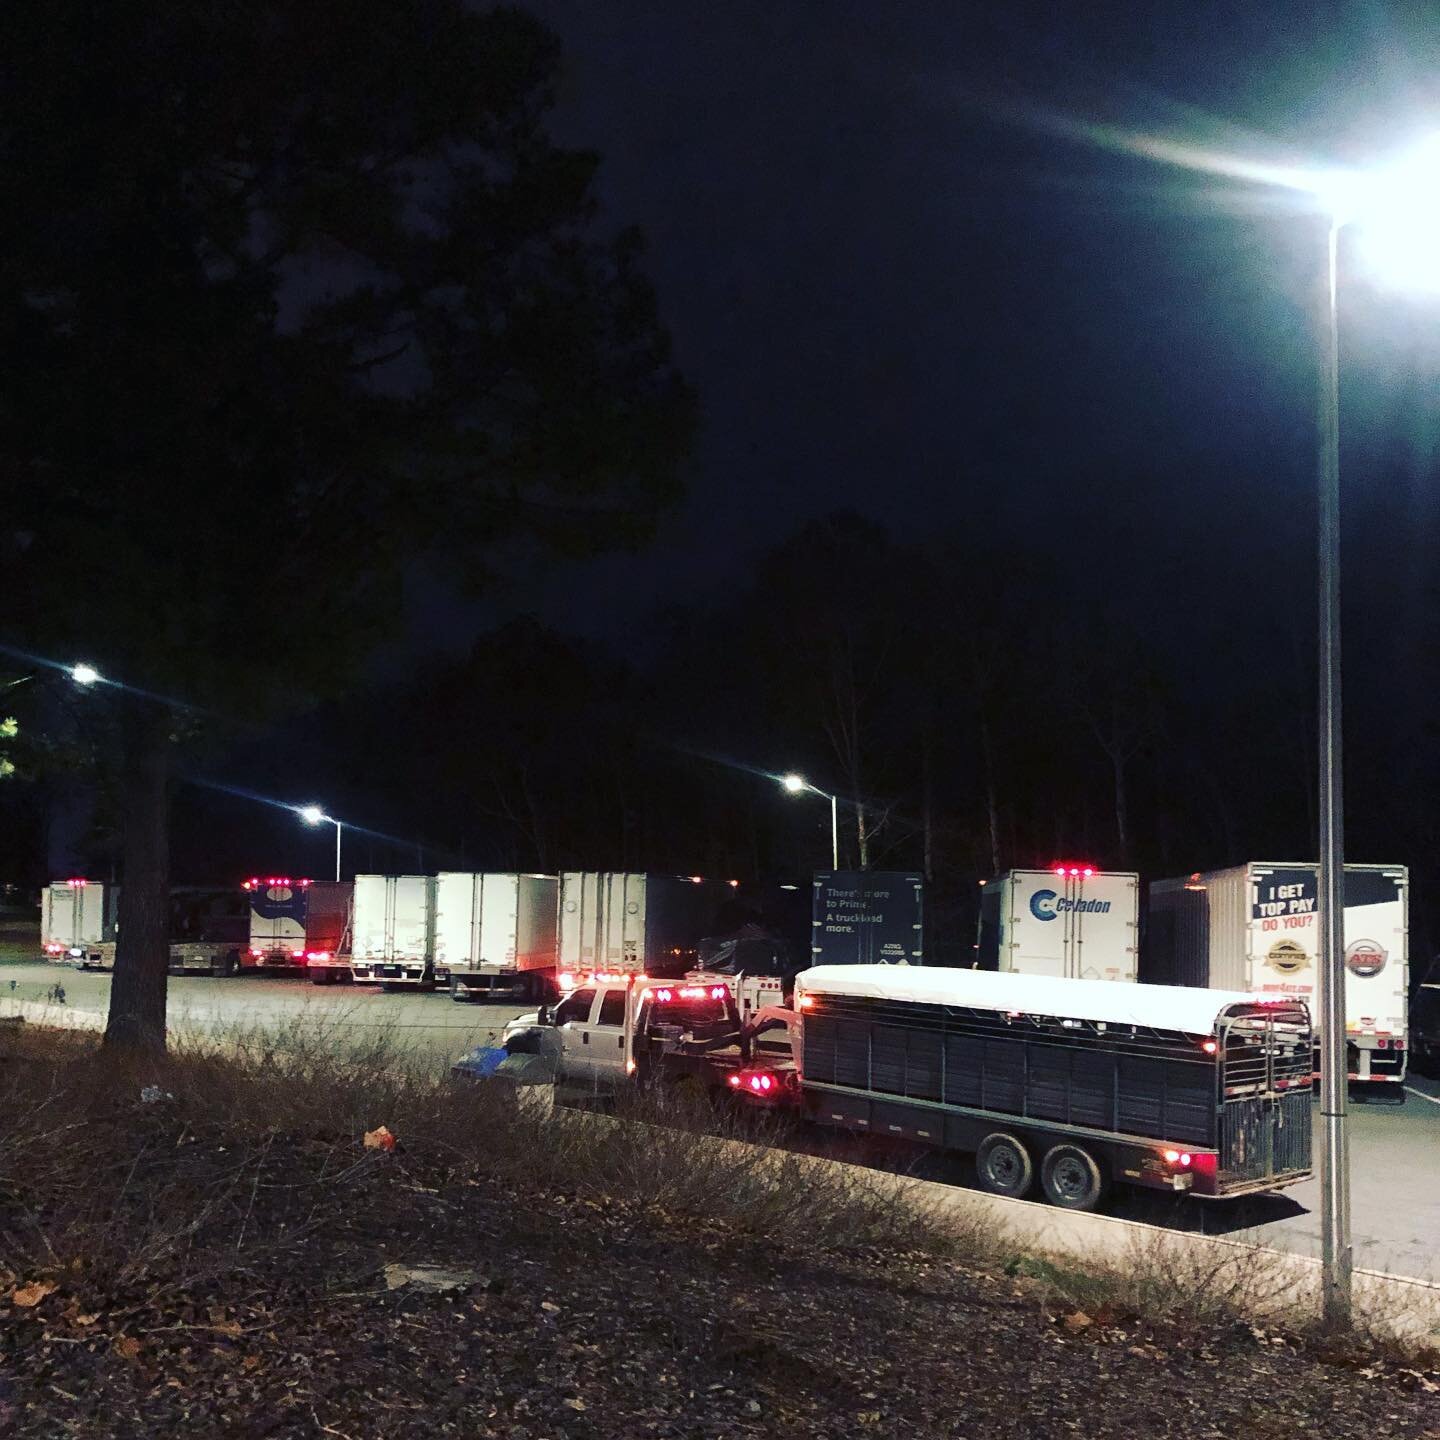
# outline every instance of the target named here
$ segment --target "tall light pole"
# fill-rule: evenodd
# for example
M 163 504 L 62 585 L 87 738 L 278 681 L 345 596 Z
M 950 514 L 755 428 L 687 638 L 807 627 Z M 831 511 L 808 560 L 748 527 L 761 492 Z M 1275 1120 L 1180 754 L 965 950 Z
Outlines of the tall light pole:
M 319 805 L 308 805 L 297 809 L 297 813 L 307 825 L 332 824 L 335 829 L 335 881 L 340 881 L 341 873 L 342 822 L 330 816 Z
M 1319 376 L 1318 433 L 1318 693 L 1319 833 L 1317 885 L 1321 1050 L 1323 1314 L 1328 1324 L 1345 1326 L 1351 1319 L 1353 1270 L 1347 1129 L 1348 1081 L 1345 992 L 1343 770 L 1340 569 L 1339 249 L 1342 231 L 1357 237 L 1378 279 L 1412 288 L 1440 289 L 1440 140 L 1439 136 L 1396 163 L 1377 171 L 1317 177 L 1312 187 L 1327 211 L 1325 260 L 1318 318 Z
M 839 866 L 838 835 L 838 801 L 836 795 L 822 790 L 810 784 L 797 774 L 789 773 L 782 777 L 781 782 L 786 791 L 792 794 L 797 794 L 808 791 L 828 800 L 830 804 L 832 836 L 832 868 L 838 872 Z
M 1339 479 L 1338 250 L 1342 218 L 1333 214 L 1326 229 L 1326 262 L 1319 330 L 1318 541 L 1319 681 L 1318 706 L 1319 808 L 1317 903 L 1319 912 L 1318 961 L 1321 1037 L 1322 1196 L 1324 1215 L 1322 1246 L 1323 1312 L 1327 1324 L 1348 1325 L 1351 1309 L 1353 1258 L 1351 1238 L 1347 1119 L 1348 1086 L 1344 951 L 1343 745 L 1342 741 Z

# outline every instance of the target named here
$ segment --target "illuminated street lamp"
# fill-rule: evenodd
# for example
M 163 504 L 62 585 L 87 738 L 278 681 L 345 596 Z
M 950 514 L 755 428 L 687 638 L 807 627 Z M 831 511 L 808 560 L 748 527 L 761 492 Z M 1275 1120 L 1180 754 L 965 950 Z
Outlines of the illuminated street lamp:
M 97 669 L 88 663 L 81 662 L 74 665 L 70 671 L 70 678 L 77 684 L 83 687 L 89 687 L 100 681 L 101 677 Z
M 296 812 L 306 825 L 315 826 L 325 823 L 331 823 L 335 828 L 335 881 L 341 880 L 341 861 L 342 823 L 329 815 L 317 804 L 297 808 Z
M 832 868 L 838 871 L 839 867 L 838 840 L 838 804 L 837 797 L 810 784 L 799 775 L 792 772 L 781 777 L 781 784 L 788 793 L 797 794 L 808 791 L 829 800 L 831 810 L 832 832 Z
M 1327 213 L 1326 264 L 1320 302 L 1320 376 L 1318 465 L 1319 677 L 1319 853 L 1318 874 L 1321 1076 L 1324 1315 L 1328 1322 L 1345 1325 L 1350 1319 L 1353 1269 L 1346 1118 L 1348 1096 L 1344 940 L 1343 751 L 1341 722 L 1338 258 L 1341 230 L 1353 235 L 1361 259 L 1380 281 L 1414 290 L 1440 290 L 1440 136 L 1376 171 L 1314 175 L 1308 185 Z

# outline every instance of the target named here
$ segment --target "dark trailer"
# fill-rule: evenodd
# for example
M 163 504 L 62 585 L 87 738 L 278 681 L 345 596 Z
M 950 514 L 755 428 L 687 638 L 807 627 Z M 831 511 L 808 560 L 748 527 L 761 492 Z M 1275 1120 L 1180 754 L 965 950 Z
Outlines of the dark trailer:
M 974 1154 L 981 1187 L 1012 1198 L 1027 1195 L 1037 1178 L 1050 1202 L 1072 1209 L 1093 1209 L 1113 1181 L 1220 1198 L 1299 1183 L 1311 1173 L 1311 1028 L 1304 1002 L 1237 993 L 975 971 L 893 966 L 828 966 L 803 972 L 795 982 L 804 1106 L 814 1121 Z

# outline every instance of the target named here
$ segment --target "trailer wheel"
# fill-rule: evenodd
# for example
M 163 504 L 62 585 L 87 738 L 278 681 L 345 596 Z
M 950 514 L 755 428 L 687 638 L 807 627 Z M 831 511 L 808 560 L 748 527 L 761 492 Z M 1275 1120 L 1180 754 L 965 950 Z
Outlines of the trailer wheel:
M 1055 1146 L 1046 1153 L 1041 1166 L 1041 1185 L 1047 1200 L 1058 1207 L 1076 1211 L 1094 1211 L 1108 1189 L 1104 1172 L 1093 1156 L 1081 1146 L 1067 1143 Z
M 976 1168 L 980 1187 L 988 1192 L 1012 1198 L 1022 1198 L 1031 1188 L 1034 1178 L 1033 1162 L 1024 1145 L 1013 1136 L 1002 1132 L 995 1132 L 985 1137 L 976 1151 Z
M 308 978 L 312 985 L 326 986 L 335 983 L 336 976 L 334 970 L 328 966 L 313 966 L 308 968 Z
M 452 977 L 449 983 L 449 991 L 452 1002 L 459 1004 L 474 1003 L 473 992 L 467 989 L 463 989 L 458 978 Z

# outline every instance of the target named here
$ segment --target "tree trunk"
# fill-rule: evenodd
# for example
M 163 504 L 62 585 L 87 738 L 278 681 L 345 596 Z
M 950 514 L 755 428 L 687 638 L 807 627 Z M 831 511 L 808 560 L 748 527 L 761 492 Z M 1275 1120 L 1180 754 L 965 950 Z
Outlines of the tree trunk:
M 170 919 L 168 821 L 169 714 L 148 702 L 134 702 L 125 720 L 123 798 L 124 807 L 123 882 L 118 905 L 116 956 L 104 1042 L 107 1047 L 156 1054 L 165 1051 Z
M 864 804 L 857 795 L 855 800 L 858 856 L 859 869 L 864 871 L 869 869 L 869 832 L 867 826 L 867 818 Z
M 999 814 L 989 722 L 982 707 L 980 714 L 980 730 L 982 757 L 984 769 L 989 842 L 990 846 L 991 875 L 998 877 L 1002 872 Z
M 1128 844 L 1128 822 L 1125 775 L 1125 758 L 1117 752 L 1112 755 L 1112 762 L 1114 774 L 1114 795 L 1116 830 L 1122 865 L 1128 862 L 1129 855 Z

